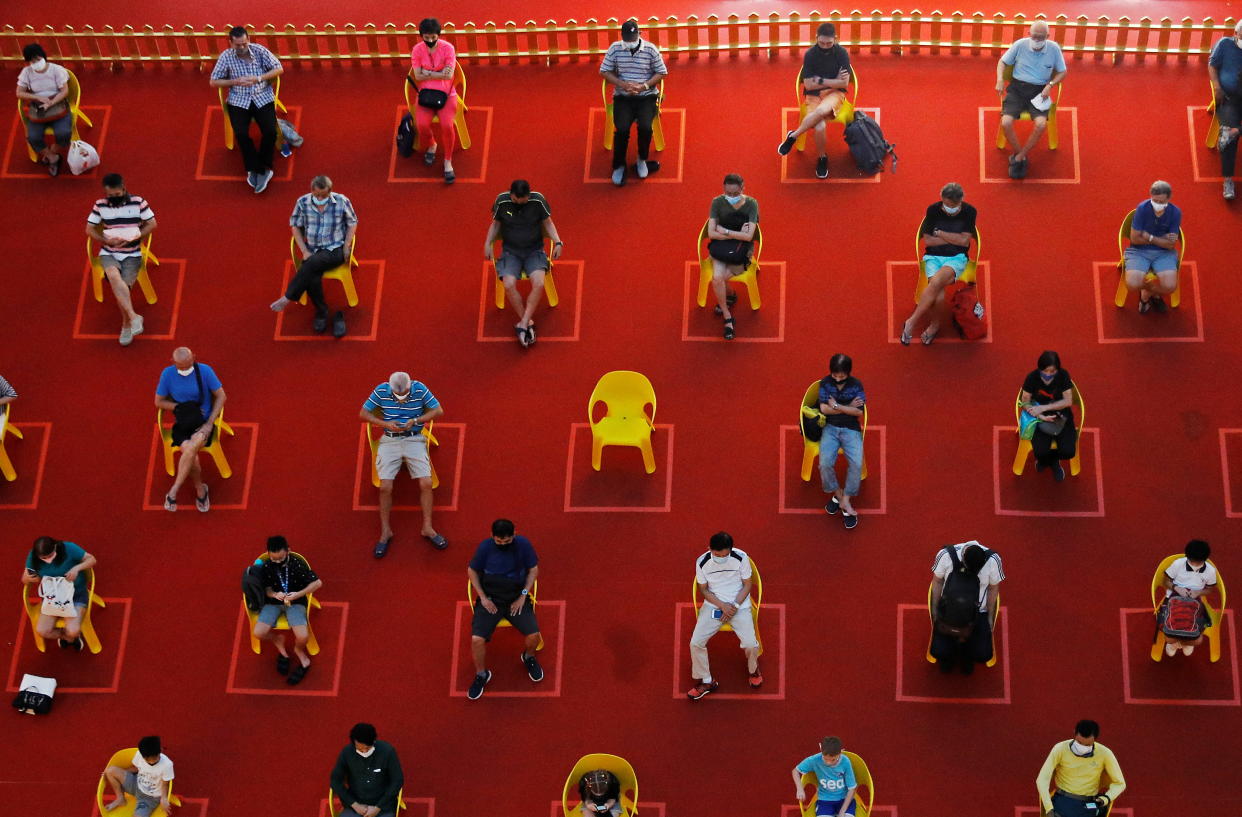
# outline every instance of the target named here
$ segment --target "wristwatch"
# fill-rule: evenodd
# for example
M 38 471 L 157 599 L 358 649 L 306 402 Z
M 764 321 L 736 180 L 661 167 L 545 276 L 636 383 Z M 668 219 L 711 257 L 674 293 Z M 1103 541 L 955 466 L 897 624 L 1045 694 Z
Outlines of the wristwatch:
M 521 592 L 521 595 L 525 596 L 529 595 L 529 590 L 525 588 L 523 588 Z

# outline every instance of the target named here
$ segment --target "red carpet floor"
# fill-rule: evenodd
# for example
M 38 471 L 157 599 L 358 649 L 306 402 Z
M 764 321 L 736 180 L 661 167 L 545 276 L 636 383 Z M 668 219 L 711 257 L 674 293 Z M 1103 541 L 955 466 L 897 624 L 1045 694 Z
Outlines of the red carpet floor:
M 644 814 L 778 817 L 791 805 L 788 769 L 832 732 L 867 760 L 877 780 L 877 815 L 993 817 L 1033 813 L 1035 775 L 1049 747 L 1084 717 L 1098 719 L 1131 784 L 1114 815 L 1225 817 L 1242 809 L 1231 775 L 1240 745 L 1237 643 L 1230 615 L 1222 660 L 1149 661 L 1148 581 L 1157 562 L 1193 536 L 1211 540 L 1223 576 L 1234 576 L 1242 442 L 1237 262 L 1238 209 L 1221 202 L 1213 155 L 1203 148 L 1203 67 L 1124 69 L 1072 62 L 1058 153 L 1037 152 L 1027 183 L 1008 183 L 995 147 L 991 59 L 859 56 L 860 106 L 876 107 L 902 158 L 898 174 L 859 182 L 834 132 L 832 181 L 814 182 L 811 157 L 775 155 L 795 63 L 709 60 L 673 63 L 666 112 L 669 141 L 660 175 L 617 191 L 605 183 L 595 67 L 470 68 L 471 150 L 460 155 L 456 187 L 424 182 L 421 163 L 391 160 L 401 70 L 303 69 L 288 72 L 283 93 L 307 140 L 261 198 L 250 193 L 222 142 L 214 94 L 193 71 L 83 72 L 81 83 L 104 166 L 87 177 L 40 178 L 9 138 L 0 185 L 24 217 L 6 233 L 10 262 L 0 303 L 0 370 L 22 394 L 13 414 L 27 438 L 9 443 L 20 478 L 0 487 L 0 528 L 14 577 L 29 541 L 45 533 L 77 541 L 99 557 L 101 655 L 37 654 L 15 603 L 0 668 L 55 675 L 66 690 L 49 719 L 10 717 L 0 754 L 3 812 L 88 817 L 99 768 L 114 749 L 162 733 L 189 815 L 318 815 L 332 760 L 355 720 L 372 720 L 403 756 L 413 815 L 546 815 L 576 757 L 601 750 L 629 757 L 639 773 Z M 441 554 L 418 539 L 418 511 L 398 511 L 394 549 L 383 563 L 369 556 L 377 526 L 356 414 L 369 389 L 395 369 L 409 369 L 443 400 L 436 525 L 453 543 Z M 912 237 L 924 209 L 946 180 L 960 181 L 980 213 L 991 340 L 904 348 L 895 342 L 914 284 Z M 468 703 L 464 565 L 494 517 L 511 516 L 539 548 L 548 680 L 533 689 L 522 673 L 512 631 L 495 638 L 489 695 Z M 232 479 L 211 478 L 215 510 L 166 514 L 154 504 L 165 484 L 153 446 L 151 392 L 173 348 L 184 343 L 217 369 L 227 391 Z M 358 209 L 361 300 L 345 342 L 306 340 L 309 310 L 270 314 L 287 262 L 289 208 L 315 173 L 328 173 Z M 540 344 L 523 352 L 494 308 L 481 251 L 491 199 L 519 175 L 547 195 L 566 245 L 560 307 L 539 312 Z M 852 533 L 817 511 L 818 487 L 798 482 L 794 405 L 835 351 L 852 353 L 871 400 L 862 524 Z M 722 694 L 688 704 L 688 608 L 693 559 L 722 527 L 753 555 L 765 578 L 765 688 L 746 692 L 743 657 L 725 634 L 711 645 Z M 939 545 L 975 537 L 1006 560 L 1000 664 L 971 678 L 942 677 L 923 660 L 928 566 Z M 85 294 L 82 224 L 104 171 L 119 171 L 156 209 L 159 304 L 146 308 L 148 333 L 125 350 L 115 344 L 116 309 Z M 239 630 L 238 573 L 277 531 L 309 558 L 326 582 L 316 629 L 324 649 L 306 682 L 291 695 Z M 764 216 L 763 310 L 740 310 L 737 341 L 726 347 L 706 310 L 688 309 L 693 239 L 725 172 L 742 172 Z M 1157 177 L 1171 181 L 1189 239 L 1181 310 L 1160 317 L 1112 307 L 1117 224 Z M 1088 402 L 1082 475 L 1056 486 L 1046 474 L 1013 477 L 1012 396 L 1042 349 L 1058 349 Z M 643 476 L 636 451 L 612 449 L 592 474 L 584 404 L 602 372 L 628 367 L 649 374 L 658 394 L 657 473 Z M 397 504 L 415 506 L 416 492 L 402 479 Z

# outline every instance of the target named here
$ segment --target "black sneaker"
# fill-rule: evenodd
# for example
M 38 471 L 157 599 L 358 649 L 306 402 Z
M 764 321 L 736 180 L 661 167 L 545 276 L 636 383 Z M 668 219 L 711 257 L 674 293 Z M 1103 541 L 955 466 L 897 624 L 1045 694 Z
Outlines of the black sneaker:
M 492 675 L 491 670 L 485 670 L 482 674 L 476 674 L 467 694 L 468 699 L 473 700 L 479 699 L 483 694 L 485 686 L 490 682 Z
M 1066 473 L 1059 461 L 1053 465 L 1053 474 L 1055 481 L 1059 482 L 1065 480 Z
M 1036 461 L 1036 471 L 1041 472 L 1047 469 L 1048 465 L 1044 463 Z
M 315 334 L 322 334 L 327 330 L 328 324 L 328 313 L 325 311 L 321 313 L 317 312 L 313 320 L 312 328 Z
M 344 337 L 347 332 L 347 325 L 343 311 L 338 310 L 333 317 L 332 322 L 332 334 L 334 338 L 339 339 Z
M 1167 313 L 1169 307 L 1160 295 L 1153 295 L 1150 300 L 1151 307 L 1158 313 Z
M 521 656 L 521 660 L 525 667 L 530 680 L 537 683 L 544 679 L 544 671 L 534 654 L 527 655 L 524 651 Z
M 857 513 L 853 514 L 843 514 L 844 527 L 847 529 L 853 529 L 859 524 L 859 517 Z
M 792 149 L 796 141 L 793 131 L 789 131 L 777 150 L 779 155 L 784 156 L 788 155 Z
M 939 671 L 943 674 L 951 673 L 954 668 L 954 663 L 952 660 L 944 659 L 938 659 L 938 665 Z
M 840 509 L 839 502 L 834 495 L 824 507 L 824 510 L 830 515 L 834 515 L 838 513 Z
M 816 177 L 820 179 L 826 179 L 828 176 L 828 156 L 820 156 L 817 162 L 815 173 Z
M 71 649 L 80 652 L 85 648 L 84 637 L 80 636 L 73 641 L 69 641 L 63 638 L 58 638 L 58 647 L 62 649 Z
M 963 659 L 960 665 L 960 672 L 964 675 L 969 675 L 973 674 L 975 666 L 973 661 L 968 658 L 967 659 Z

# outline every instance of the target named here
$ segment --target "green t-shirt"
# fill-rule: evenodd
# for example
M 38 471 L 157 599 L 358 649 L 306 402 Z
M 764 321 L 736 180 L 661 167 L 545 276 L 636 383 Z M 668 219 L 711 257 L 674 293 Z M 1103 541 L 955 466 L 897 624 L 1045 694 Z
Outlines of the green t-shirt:
M 26 567 L 35 571 L 41 577 L 50 577 L 65 576 L 68 571 L 84 561 L 87 552 L 75 543 L 64 541 L 65 558 L 59 562 L 47 563 L 35 558 L 32 552 L 27 554 Z M 86 571 L 81 571 L 77 576 L 75 582 L 75 595 L 79 596 L 88 591 L 88 581 Z
M 728 216 L 734 219 L 738 218 L 737 213 L 745 214 L 747 223 L 759 224 L 759 208 L 757 200 L 747 195 L 737 209 L 727 201 L 724 195 L 719 195 L 712 200 L 710 208 L 710 218 L 715 219 L 721 227 Z M 730 228 L 726 229 L 738 229 L 738 227 Z

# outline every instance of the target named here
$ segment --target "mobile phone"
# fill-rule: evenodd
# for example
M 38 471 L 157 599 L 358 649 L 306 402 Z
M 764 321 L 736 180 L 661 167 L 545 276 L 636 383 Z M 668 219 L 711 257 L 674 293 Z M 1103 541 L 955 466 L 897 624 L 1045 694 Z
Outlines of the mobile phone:
M 722 619 L 723 615 L 723 610 L 718 608 L 713 611 L 712 616 L 713 619 Z

